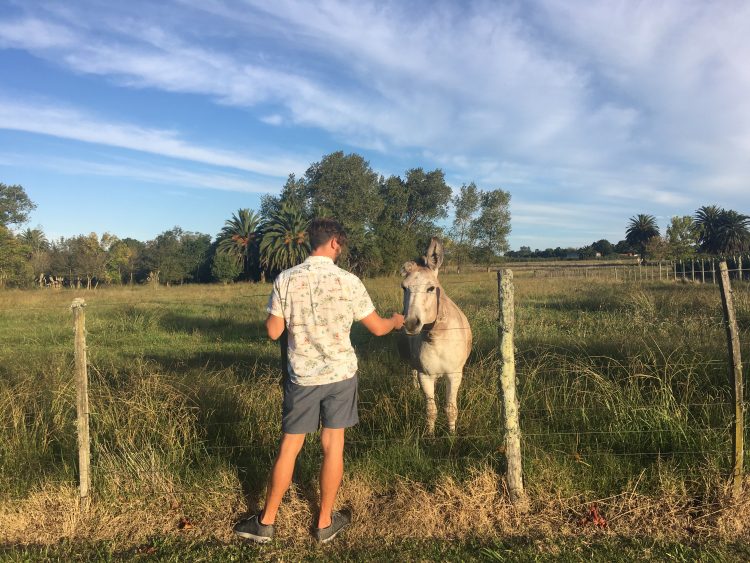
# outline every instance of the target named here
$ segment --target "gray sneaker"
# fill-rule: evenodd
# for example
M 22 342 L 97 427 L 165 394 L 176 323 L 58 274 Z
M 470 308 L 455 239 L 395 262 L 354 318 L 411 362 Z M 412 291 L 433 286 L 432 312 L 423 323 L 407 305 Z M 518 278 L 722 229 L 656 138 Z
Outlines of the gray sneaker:
M 250 517 L 239 522 L 234 526 L 233 530 L 236 535 L 253 541 L 259 543 L 267 543 L 273 538 L 274 532 L 274 525 L 265 525 L 260 522 L 260 513 Z
M 319 543 L 324 544 L 329 542 L 351 522 L 351 517 L 350 513 L 343 511 L 335 511 L 332 515 L 332 524 L 325 528 L 316 528 L 314 531 L 314 537 Z

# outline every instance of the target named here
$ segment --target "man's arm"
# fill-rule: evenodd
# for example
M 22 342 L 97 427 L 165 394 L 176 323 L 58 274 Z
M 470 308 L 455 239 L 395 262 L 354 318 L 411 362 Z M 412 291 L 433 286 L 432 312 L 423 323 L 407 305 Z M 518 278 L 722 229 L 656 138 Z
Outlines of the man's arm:
M 268 336 L 273 340 L 277 340 L 281 335 L 285 329 L 285 325 L 284 318 L 269 313 L 266 320 L 265 324 L 267 331 Z
M 359 321 L 375 336 L 382 336 L 387 334 L 394 330 L 400 330 L 404 323 L 404 316 L 398 313 L 394 313 L 390 318 L 381 318 L 376 311 L 374 311 Z

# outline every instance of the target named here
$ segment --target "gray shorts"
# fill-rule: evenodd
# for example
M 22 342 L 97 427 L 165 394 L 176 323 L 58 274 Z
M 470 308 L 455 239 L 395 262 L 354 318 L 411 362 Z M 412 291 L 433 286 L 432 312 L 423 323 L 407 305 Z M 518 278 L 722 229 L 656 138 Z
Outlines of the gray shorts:
M 351 427 L 358 423 L 357 401 L 358 397 L 358 378 L 356 374 L 352 378 L 339 382 L 320 385 L 303 386 L 292 383 L 287 377 L 284 383 L 284 395 L 282 411 L 282 432 L 289 434 L 303 434 L 316 432 L 321 425 L 325 428 L 337 429 Z

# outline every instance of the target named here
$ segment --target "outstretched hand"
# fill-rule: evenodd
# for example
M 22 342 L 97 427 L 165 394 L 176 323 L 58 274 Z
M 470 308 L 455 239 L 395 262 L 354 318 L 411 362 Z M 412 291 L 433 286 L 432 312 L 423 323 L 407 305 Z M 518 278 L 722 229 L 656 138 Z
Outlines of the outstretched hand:
M 401 330 L 404 324 L 404 317 L 403 315 L 398 313 L 394 313 L 391 318 L 394 324 L 394 330 Z

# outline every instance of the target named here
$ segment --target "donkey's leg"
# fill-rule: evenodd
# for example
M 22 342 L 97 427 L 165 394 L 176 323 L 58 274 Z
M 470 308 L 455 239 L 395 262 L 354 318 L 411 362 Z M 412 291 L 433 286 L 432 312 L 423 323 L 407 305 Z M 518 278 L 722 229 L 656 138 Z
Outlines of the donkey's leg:
M 457 404 L 457 397 L 459 388 L 462 381 L 462 372 L 457 372 L 446 375 L 446 401 L 445 410 L 448 420 L 449 430 L 451 433 L 455 433 L 456 427 L 456 422 L 458 413 Z
M 433 435 L 437 416 L 437 410 L 435 400 L 435 376 L 419 372 L 418 374 L 420 383 L 426 400 L 427 430 L 429 435 Z
M 412 370 L 413 381 L 413 385 L 415 389 L 419 389 L 420 385 L 419 380 L 418 370 Z

